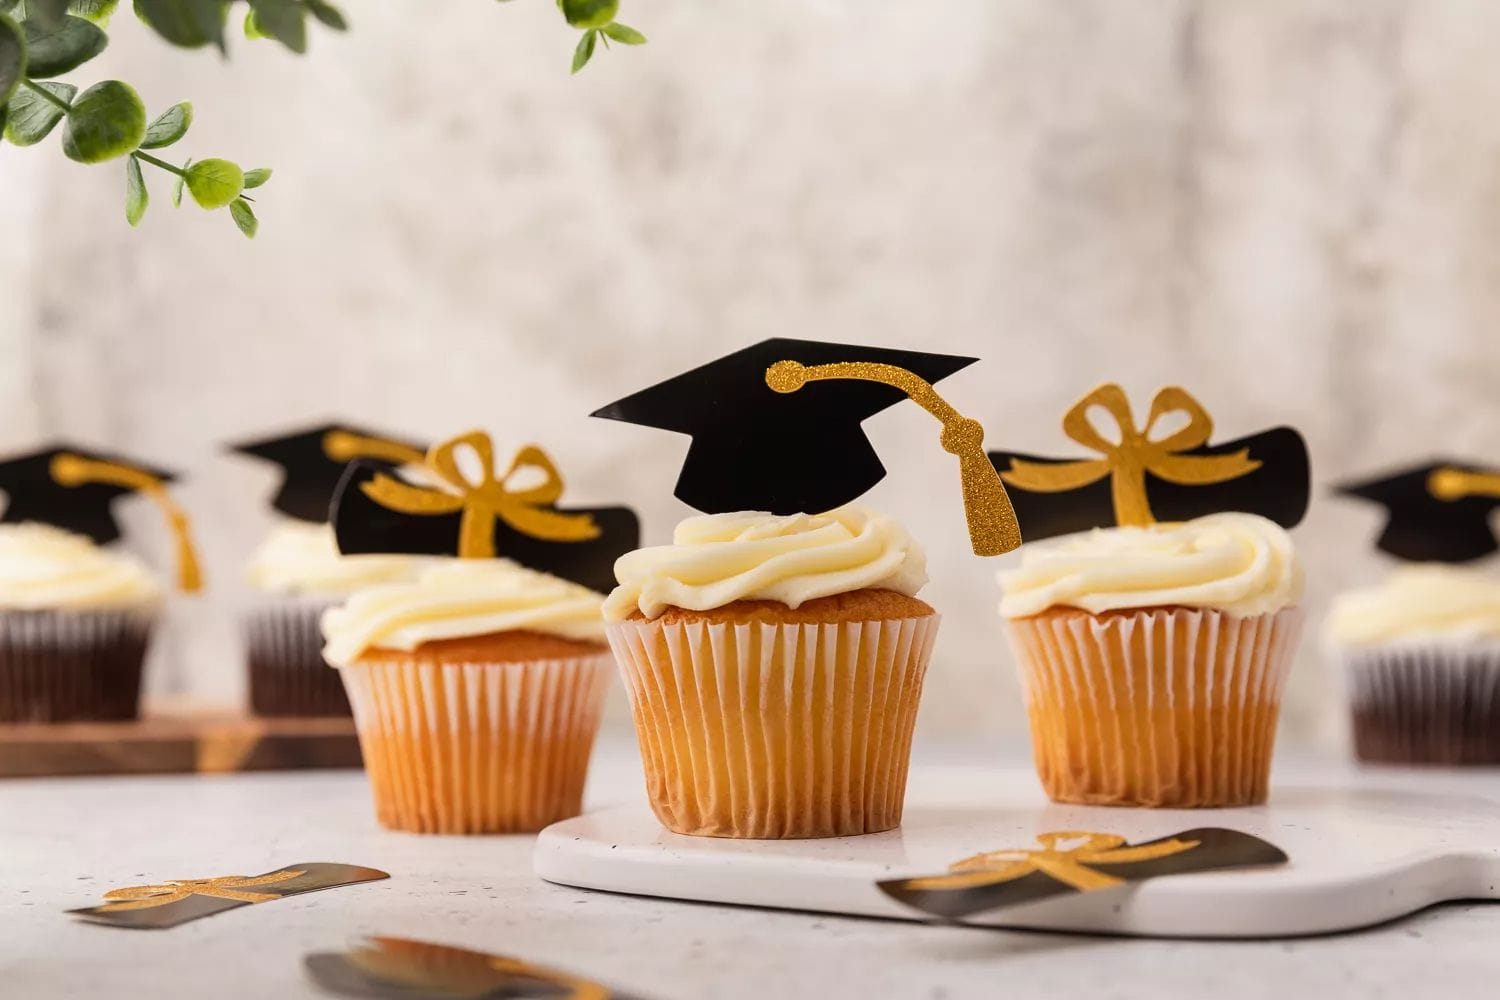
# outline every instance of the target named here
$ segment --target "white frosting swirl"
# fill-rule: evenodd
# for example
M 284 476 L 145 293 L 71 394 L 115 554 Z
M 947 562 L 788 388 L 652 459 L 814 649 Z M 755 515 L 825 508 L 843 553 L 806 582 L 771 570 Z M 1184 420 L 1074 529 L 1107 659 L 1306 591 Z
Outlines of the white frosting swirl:
M 28 610 L 47 609 L 89 609 L 146 607 L 159 603 L 162 589 L 146 566 L 132 555 L 103 549 L 90 539 L 43 523 L 0 524 L 0 608 Z
M 554 576 L 533 571 L 506 559 L 446 560 L 426 568 L 412 581 L 376 585 L 354 592 L 343 605 L 328 609 L 320 621 L 325 642 L 323 657 L 334 666 L 346 665 L 371 648 L 411 651 L 426 642 L 520 630 L 540 632 L 582 641 L 604 641 L 600 594 Z
M 1055 544 L 1024 548 L 1019 569 L 999 574 L 1004 595 L 999 612 L 1009 618 L 1029 617 L 1056 606 L 1074 607 L 1093 613 L 1142 607 L 1181 606 L 1216 610 L 1242 618 L 1270 613 L 1299 602 L 1303 589 L 1303 570 L 1287 533 L 1271 520 L 1245 513 L 1218 513 L 1186 522 L 1096 530 L 1066 538 Z
M 1346 593 L 1336 598 L 1325 627 L 1327 639 L 1339 644 L 1362 645 L 1409 639 L 1451 638 L 1455 639 L 1500 638 L 1500 579 L 1471 569 L 1435 564 L 1400 568 L 1383 584 Z
M 288 521 L 274 527 L 255 552 L 248 567 L 248 581 L 257 589 L 278 593 L 343 596 L 365 586 L 412 579 L 434 560 L 429 558 L 405 555 L 342 555 L 337 548 L 332 527 L 328 525 Z
M 755 511 L 690 517 L 676 527 L 672 545 L 640 549 L 620 557 L 614 568 L 619 585 L 608 597 L 603 608 L 606 620 L 623 620 L 636 611 L 653 619 L 670 607 L 699 611 L 712 610 L 739 600 L 774 600 L 795 609 L 808 600 L 869 588 L 887 589 L 913 597 L 927 581 L 925 554 L 898 522 L 860 506 L 847 506 L 826 514 L 779 516 Z

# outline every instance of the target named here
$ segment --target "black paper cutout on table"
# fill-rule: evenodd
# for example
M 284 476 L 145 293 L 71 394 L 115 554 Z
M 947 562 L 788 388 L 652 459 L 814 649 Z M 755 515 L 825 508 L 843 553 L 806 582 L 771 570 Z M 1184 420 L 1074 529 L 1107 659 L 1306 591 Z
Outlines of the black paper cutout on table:
M 172 473 L 117 456 L 60 443 L 56 443 L 37 452 L 0 460 L 0 491 L 4 492 L 7 501 L 0 522 L 9 523 L 34 522 L 43 523 L 86 536 L 101 545 L 116 541 L 122 534 L 112 511 L 113 502 L 123 496 L 174 481 Z M 141 474 L 140 487 L 109 482 L 87 481 L 73 485 L 60 481 L 56 475 L 58 458 L 72 455 L 91 463 L 102 463 Z
M 887 896 L 930 915 L 952 920 L 1061 895 L 1102 890 L 1161 876 L 1286 863 L 1287 855 L 1273 844 L 1245 832 L 1222 828 L 1198 828 L 1132 845 L 1119 835 L 1069 831 L 1045 833 L 1036 838 L 1042 848 L 989 851 L 957 862 L 943 875 L 882 881 L 876 884 Z
M 1310 461 L 1304 438 L 1293 428 L 1281 427 L 1214 445 L 1207 444 L 1214 425 L 1206 410 L 1187 391 L 1171 386 L 1156 393 L 1145 428 L 1138 428 L 1123 390 L 1112 384 L 1099 387 L 1075 404 L 1064 417 L 1064 432 L 1096 454 L 1090 458 L 1066 459 L 1003 451 L 989 452 L 1006 485 L 1027 541 L 1120 524 L 1184 521 L 1225 510 L 1258 514 L 1290 529 L 1304 518 L 1310 499 Z M 1095 406 L 1104 409 L 1118 429 L 1118 437 L 1101 435 L 1086 415 Z M 1182 429 L 1151 438 L 1156 421 L 1173 412 L 1189 417 Z
M 563 490 L 562 478 L 546 453 L 532 445 L 522 449 L 505 475 L 496 475 L 492 445 L 487 434 L 473 432 L 434 446 L 425 465 L 438 487 L 410 482 L 392 471 L 361 460 L 349 465 L 337 489 L 331 513 L 337 545 L 343 554 L 385 553 L 509 559 L 535 570 L 566 579 L 598 592 L 607 592 L 615 586 L 614 561 L 639 545 L 639 519 L 628 507 L 564 508 L 555 505 Z M 457 450 L 468 446 L 477 453 L 485 476 L 482 482 L 469 482 L 457 464 Z M 541 471 L 542 485 L 511 488 L 507 483 L 521 470 Z
M 1369 480 L 1338 485 L 1335 492 L 1377 503 L 1386 509 L 1387 521 L 1375 545 L 1379 550 L 1407 561 L 1459 563 L 1482 558 L 1499 550 L 1492 518 L 1500 504 L 1500 470 L 1457 460 L 1435 459 L 1426 464 L 1391 472 Z
M 107 902 L 98 906 L 66 911 L 93 923 L 135 929 L 164 929 L 236 908 L 270 902 L 292 895 L 390 878 L 388 873 L 367 867 L 336 863 L 313 862 L 288 865 L 259 876 L 239 876 L 170 880 L 160 883 L 109 890 L 105 895 Z
M 348 951 L 312 953 L 304 957 L 304 967 L 317 986 L 329 993 L 340 996 L 387 1000 L 494 1000 L 500 998 L 524 1000 L 641 1000 L 639 995 L 616 992 L 596 982 L 560 970 L 532 964 L 513 958 L 417 940 L 378 936 Z
M 387 469 L 422 462 L 426 446 L 344 423 L 327 423 L 267 438 L 230 445 L 228 450 L 275 464 L 282 472 L 281 482 L 271 502 L 274 509 L 295 519 L 311 523 L 327 523 L 334 494 L 350 461 L 362 459 Z
M 705 514 L 760 510 L 779 515 L 824 513 L 856 500 L 885 477 L 886 469 L 861 425 L 868 418 L 910 397 L 943 423 L 942 447 L 959 457 L 966 514 L 975 551 L 982 555 L 1000 554 L 1021 544 L 1007 492 L 984 458 L 981 425 L 959 414 L 931 386 L 977 361 L 973 358 L 775 337 L 735 352 L 605 406 L 591 415 L 690 435 L 691 439 L 674 492 L 677 497 Z

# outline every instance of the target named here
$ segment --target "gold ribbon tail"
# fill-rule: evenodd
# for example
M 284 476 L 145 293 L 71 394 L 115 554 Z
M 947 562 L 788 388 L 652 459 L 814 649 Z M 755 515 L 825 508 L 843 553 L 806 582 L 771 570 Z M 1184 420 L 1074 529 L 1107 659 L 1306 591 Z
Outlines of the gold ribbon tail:
M 1453 501 L 1475 496 L 1500 499 L 1500 473 L 1476 472 L 1449 467 L 1444 467 L 1434 471 L 1428 478 L 1428 489 L 1432 496 L 1440 500 Z
M 960 476 L 966 520 L 974 553 L 981 556 L 999 555 L 1017 549 L 1022 543 L 1021 531 L 1012 504 L 999 475 L 983 449 L 983 428 L 979 422 L 961 415 L 926 380 L 902 367 L 872 362 L 840 362 L 811 366 L 785 359 L 770 366 L 765 373 L 766 384 L 777 393 L 794 393 L 811 381 L 846 379 L 878 382 L 900 390 L 943 424 L 941 446 L 960 460 Z

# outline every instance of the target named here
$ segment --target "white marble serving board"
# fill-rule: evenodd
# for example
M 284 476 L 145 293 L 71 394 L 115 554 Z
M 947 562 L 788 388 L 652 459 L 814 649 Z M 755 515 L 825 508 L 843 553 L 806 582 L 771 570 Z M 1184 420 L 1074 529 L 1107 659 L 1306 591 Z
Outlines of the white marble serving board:
M 535 847 L 534 868 L 547 881 L 584 888 L 686 900 L 915 920 L 928 919 L 878 891 L 877 880 L 943 873 L 952 862 L 982 851 L 1031 847 L 1038 832 L 1063 831 L 1117 833 L 1134 842 L 1205 826 L 1222 826 L 1255 834 L 1284 849 L 1291 861 L 1279 867 L 1164 877 L 1097 892 L 1064 896 L 971 917 L 970 924 L 1166 937 L 1278 937 L 1351 930 L 1397 918 L 1439 902 L 1458 899 L 1500 899 L 1500 769 L 1457 771 L 1325 771 L 1279 775 L 1265 806 L 1218 810 L 1147 810 L 1056 805 L 1045 800 L 1029 770 L 927 769 L 910 790 L 902 828 L 864 837 L 792 841 L 746 841 L 678 836 L 665 831 L 646 808 L 620 806 L 561 822 L 542 832 Z

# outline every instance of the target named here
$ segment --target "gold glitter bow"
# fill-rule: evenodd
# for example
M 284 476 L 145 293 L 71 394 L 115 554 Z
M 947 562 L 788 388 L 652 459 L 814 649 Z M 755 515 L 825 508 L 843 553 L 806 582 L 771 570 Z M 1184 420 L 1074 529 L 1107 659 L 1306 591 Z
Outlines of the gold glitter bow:
M 150 498 L 164 513 L 176 544 L 179 588 L 185 592 L 196 592 L 202 589 L 202 571 L 191 534 L 190 518 L 170 495 L 160 479 L 142 469 L 110 461 L 87 459 L 71 453 L 62 453 L 54 456 L 48 468 L 52 479 L 60 485 L 70 487 L 93 483 L 113 486 L 137 492 Z
M 1257 470 L 1263 463 L 1249 458 L 1247 449 L 1215 457 L 1179 454 L 1205 445 L 1214 428 L 1208 412 L 1186 391 L 1177 387 L 1162 388 L 1153 398 L 1146 426 L 1138 430 L 1126 395 L 1121 387 L 1112 383 L 1096 388 L 1072 407 L 1063 418 L 1063 429 L 1075 442 L 1102 454 L 1104 458 L 1044 465 L 1015 458 L 1001 479 L 1010 484 L 1032 492 L 1063 492 L 1087 486 L 1109 475 L 1116 522 L 1122 526 L 1144 526 L 1155 522 L 1146 493 L 1146 472 L 1177 485 L 1205 485 L 1233 480 Z M 1121 434 L 1117 443 L 1100 434 L 1089 420 L 1089 409 L 1100 405 L 1113 418 Z M 1176 411 L 1188 416 L 1187 426 L 1159 440 L 1150 437 L 1159 418 Z
M 161 884 L 114 889 L 105 894 L 105 899 L 118 901 L 97 907 L 98 912 L 116 912 L 152 908 L 169 904 L 197 895 L 248 903 L 259 903 L 282 898 L 279 894 L 243 891 L 252 887 L 281 883 L 303 875 L 302 871 L 288 870 L 255 877 L 229 876 L 204 879 L 174 880 Z
M 1098 864 L 1127 864 L 1153 860 L 1190 850 L 1198 846 L 1199 841 L 1183 841 L 1175 838 L 1134 847 L 1125 846 L 1125 838 L 1111 834 L 1065 831 L 1040 834 L 1037 838 L 1042 850 L 1013 849 L 982 853 L 960 861 L 949 867 L 952 874 L 908 880 L 907 887 L 914 890 L 971 888 L 1016 880 L 1038 870 L 1079 891 L 1092 891 L 1122 884 L 1126 880 L 1087 867 Z M 1081 844 L 1064 850 L 1061 844 L 1081 840 Z
M 1473 496 L 1500 498 L 1500 473 L 1473 472 L 1445 466 L 1434 471 L 1428 478 L 1428 490 L 1437 500 L 1454 501 Z
M 925 379 L 899 366 L 872 362 L 841 362 L 809 366 L 793 360 L 782 360 L 770 366 L 765 373 L 766 384 L 777 393 L 798 392 L 807 382 L 838 379 L 874 381 L 897 388 L 943 424 L 941 447 L 959 458 L 965 512 L 973 551 L 980 556 L 1000 555 L 1018 548 L 1022 542 L 1021 532 L 1009 496 L 983 448 L 983 427 L 979 422 L 961 415 Z
M 598 538 L 601 530 L 588 514 L 564 514 L 546 508 L 563 494 L 563 481 L 552 459 L 538 446 L 522 447 L 503 477 L 495 478 L 493 444 L 488 434 L 475 430 L 432 447 L 424 460 L 429 470 L 455 492 L 428 489 L 408 484 L 382 473 L 361 487 L 366 494 L 381 505 L 398 512 L 425 515 L 462 513 L 458 549 L 460 558 L 479 559 L 495 557 L 494 528 L 497 518 L 518 532 L 541 540 L 575 542 Z M 480 480 L 471 483 L 458 467 L 457 450 L 465 446 L 472 448 L 481 462 Z M 545 478 L 541 485 L 525 489 L 509 490 L 505 484 L 523 468 L 539 469 Z

